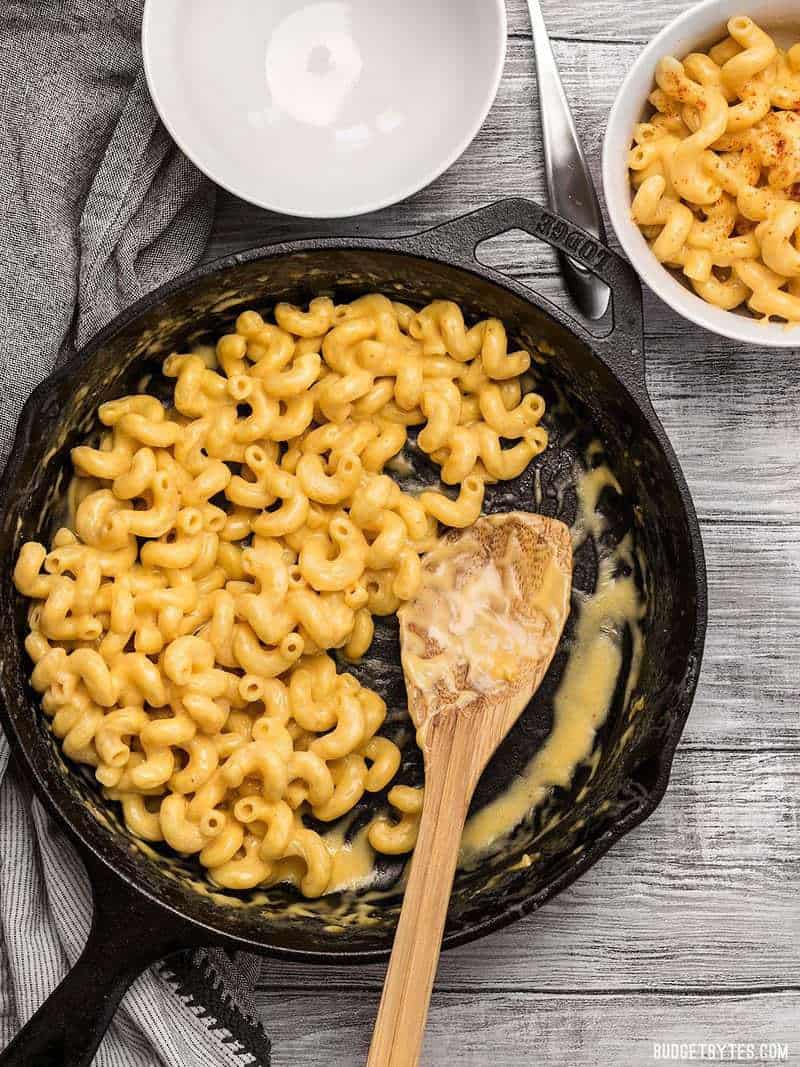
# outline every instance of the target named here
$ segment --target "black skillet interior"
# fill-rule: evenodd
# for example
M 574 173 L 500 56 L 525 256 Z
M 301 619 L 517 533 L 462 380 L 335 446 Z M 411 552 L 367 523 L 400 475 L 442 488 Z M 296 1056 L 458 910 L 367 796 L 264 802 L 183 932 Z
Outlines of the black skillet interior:
M 365 960 L 388 952 L 401 899 L 396 885 L 402 864 L 386 860 L 382 869 L 383 896 L 335 895 L 309 903 L 288 888 L 238 895 L 211 891 L 194 862 L 143 850 L 131 840 L 90 779 L 64 764 L 26 680 L 30 669 L 21 646 L 25 630 L 24 606 L 9 582 L 12 562 L 23 540 L 46 539 L 56 521 L 69 470 L 68 449 L 92 431 L 98 403 L 139 388 L 144 376 L 152 373 L 151 390 L 162 387 L 157 365 L 168 352 L 225 332 L 240 309 L 253 306 L 267 313 L 278 299 L 302 304 L 323 291 L 343 301 L 373 289 L 417 305 L 433 297 L 454 299 L 470 317 L 497 315 L 515 339 L 527 348 L 545 340 L 552 351 L 539 371 L 550 404 L 551 447 L 516 482 L 495 487 L 487 499 L 488 510 L 538 509 L 570 521 L 575 511 L 574 480 L 588 444 L 598 439 L 624 493 L 609 492 L 600 504 L 609 517 L 609 544 L 632 530 L 645 565 L 638 576 L 648 600 L 640 680 L 630 701 L 624 702 L 624 668 L 609 718 L 600 735 L 602 757 L 592 778 L 580 770 L 570 789 L 555 791 L 543 834 L 541 814 L 528 817 L 503 849 L 476 868 L 459 872 L 451 904 L 446 944 L 469 940 L 530 910 L 586 870 L 616 839 L 652 811 L 665 789 L 672 757 L 696 684 L 704 632 L 705 582 L 697 523 L 680 470 L 646 397 L 642 373 L 640 293 L 631 269 L 596 243 L 525 201 L 508 201 L 416 239 L 396 242 L 320 241 L 247 253 L 166 287 L 109 328 L 71 364 L 35 393 L 23 421 L 2 497 L 2 685 L 7 720 L 36 782 L 88 850 L 134 885 L 208 931 L 207 940 L 238 938 L 264 950 L 316 959 Z M 519 225 L 582 257 L 614 287 L 615 331 L 602 343 L 579 337 L 565 316 L 528 290 L 478 265 L 471 256 L 476 240 Z M 539 694 L 489 766 L 476 794 L 475 807 L 482 806 L 524 766 L 549 729 L 553 692 L 567 657 L 560 654 Z M 422 768 L 404 723 L 404 692 L 398 657 L 396 626 L 392 620 L 380 626 L 375 644 L 359 673 L 386 698 L 391 710 L 387 731 L 406 740 L 400 781 L 419 782 Z M 602 545 L 589 544 L 576 561 L 575 588 L 591 591 Z M 534 503 L 534 480 L 540 487 L 540 505 Z

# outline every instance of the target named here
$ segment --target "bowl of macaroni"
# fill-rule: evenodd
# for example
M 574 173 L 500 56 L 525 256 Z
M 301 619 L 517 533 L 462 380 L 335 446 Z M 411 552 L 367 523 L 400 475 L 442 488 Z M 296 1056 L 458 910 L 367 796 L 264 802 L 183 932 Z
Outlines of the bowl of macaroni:
M 483 124 L 498 89 L 506 52 L 506 13 L 504 0 L 348 0 L 273 0 L 230 0 L 221 17 L 219 0 L 147 0 L 141 33 L 144 65 L 151 97 L 173 139 L 198 167 L 221 186 L 260 207 L 295 216 L 326 218 L 360 215 L 403 200 L 433 181 L 463 153 Z
M 646 284 L 680 315 L 714 332 L 754 346 L 795 347 L 800 343 L 800 254 L 796 242 L 800 221 L 800 19 L 796 5 L 784 0 L 754 0 L 740 4 L 726 0 L 705 0 L 674 20 L 645 48 L 625 79 L 610 113 L 603 151 L 603 179 L 608 213 L 625 252 Z

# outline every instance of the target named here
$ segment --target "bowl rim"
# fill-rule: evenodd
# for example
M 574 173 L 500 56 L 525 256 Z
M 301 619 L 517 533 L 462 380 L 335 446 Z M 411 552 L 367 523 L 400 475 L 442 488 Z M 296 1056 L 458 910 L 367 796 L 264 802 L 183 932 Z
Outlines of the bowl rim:
M 657 59 L 671 52 L 670 46 L 682 36 L 694 36 L 698 45 L 735 14 L 738 5 L 730 0 L 701 0 L 666 24 L 649 42 L 636 58 L 616 94 L 608 117 L 602 151 L 602 181 L 607 210 L 612 226 L 625 254 L 640 277 L 650 290 L 680 316 L 714 333 L 738 342 L 761 347 L 800 348 L 800 326 L 774 322 L 765 323 L 754 317 L 718 308 L 708 303 L 685 286 L 675 274 L 655 259 L 644 238 L 630 216 L 630 187 L 624 161 L 627 157 L 634 123 L 646 102 L 646 93 L 641 100 L 641 108 L 637 104 L 639 93 L 636 87 L 646 69 L 650 70 L 648 85 L 652 84 Z M 747 0 L 748 13 L 757 20 L 760 14 L 768 24 L 782 9 L 772 0 Z M 796 18 L 800 29 L 800 12 Z
M 658 775 L 632 808 L 587 847 L 569 866 L 518 903 L 508 904 L 465 929 L 445 932 L 443 949 L 464 945 L 501 929 L 532 912 L 570 886 L 608 852 L 610 848 L 651 815 L 663 799 L 671 775 L 675 754 L 691 709 L 699 680 L 707 629 L 708 592 L 704 550 L 695 507 L 678 458 L 647 397 L 640 397 L 612 365 L 605 364 L 647 418 L 659 448 L 665 453 L 685 515 L 689 547 L 694 561 L 696 602 L 689 618 L 694 632 L 681 689 L 675 700 L 675 719 L 663 739 Z M 165 299 L 207 277 L 253 261 L 266 262 L 285 255 L 334 252 L 342 249 L 408 255 L 443 264 L 476 276 L 481 282 L 504 288 L 550 317 L 559 325 L 574 332 L 568 316 L 536 290 L 477 261 L 459 254 L 435 240 L 439 226 L 405 237 L 383 239 L 368 237 L 330 237 L 283 242 L 255 247 L 202 264 L 153 290 L 112 320 L 63 365 L 34 389 L 21 412 L 4 478 L 17 474 L 29 435 L 35 431 L 37 409 L 56 384 L 92 358 L 107 341 Z M 26 776 L 76 844 L 82 856 L 90 853 L 109 877 L 121 879 L 175 921 L 213 934 L 233 948 L 254 950 L 261 955 L 311 963 L 354 964 L 385 961 L 391 948 L 369 948 L 343 952 L 327 948 L 294 948 L 268 938 L 258 941 L 238 934 L 222 933 L 216 917 L 204 921 L 190 916 L 145 885 L 135 882 L 114 860 L 102 854 L 85 825 L 91 815 L 70 805 L 65 813 L 47 788 L 45 771 L 18 735 L 14 718 L 4 706 L 5 672 L 0 670 L 0 724 L 8 722 L 10 737 L 24 764 Z M 0 604 L 5 596 L 6 583 L 0 582 Z M 0 500 L 0 517 L 10 505 Z M 591 344 L 578 333 L 581 343 Z M 606 358 L 593 349 L 603 363 Z
M 346 212 L 331 212 L 318 209 L 300 210 L 296 204 L 291 207 L 272 202 L 266 197 L 254 197 L 237 187 L 237 183 L 221 178 L 217 170 L 200 161 L 199 155 L 180 134 L 159 96 L 150 42 L 160 6 L 157 0 L 145 0 L 142 20 L 141 43 L 144 70 L 147 87 L 158 115 L 176 145 L 198 169 L 216 184 L 230 193 L 260 208 L 291 217 L 313 219 L 352 218 L 380 210 L 403 201 L 430 185 L 453 165 L 464 153 L 481 130 L 496 99 L 505 66 L 508 43 L 507 13 L 505 0 L 490 0 L 489 5 L 494 12 L 498 28 L 498 45 L 485 98 L 470 124 L 465 135 L 450 152 L 427 169 L 422 177 L 386 194 L 361 201 Z

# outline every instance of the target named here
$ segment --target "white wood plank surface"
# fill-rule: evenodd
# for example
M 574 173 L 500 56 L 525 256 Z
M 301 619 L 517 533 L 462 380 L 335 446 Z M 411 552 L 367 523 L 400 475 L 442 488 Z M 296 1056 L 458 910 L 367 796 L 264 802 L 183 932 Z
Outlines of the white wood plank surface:
M 478 991 L 467 994 L 439 989 L 434 990 L 422 1063 L 483 1067 L 490 1063 L 502 1067 L 597 1067 L 598 1063 L 621 1067 L 638 1067 L 653 1062 L 654 1043 L 731 1042 L 752 1045 L 754 1057 L 764 1052 L 766 1064 L 791 1063 L 792 1059 L 779 1059 L 785 1046 L 792 1050 L 800 1001 L 797 993 L 718 995 L 591 994 Z M 291 996 L 279 991 L 265 996 L 262 1010 L 274 1037 L 276 1066 L 330 1064 L 336 1067 L 357 1067 L 365 1061 L 372 1021 L 377 1008 L 378 991 L 326 990 L 319 993 L 302 990 Z M 297 1026 L 298 1013 L 304 1024 Z
M 424 1060 L 431 1067 L 545 1065 L 638 1065 L 653 1062 L 653 1042 L 754 1042 L 756 1063 L 762 1041 L 788 1044 L 788 1063 L 800 1063 L 800 467 L 800 378 L 797 352 L 747 349 L 688 325 L 646 293 L 647 378 L 651 395 L 683 465 L 702 523 L 709 571 L 710 619 L 703 674 L 666 798 L 655 814 L 569 890 L 536 914 L 497 934 L 444 955 L 434 998 Z M 534 68 L 525 0 L 509 0 L 509 52 L 500 93 L 483 129 L 463 158 L 434 184 L 399 206 L 359 219 L 329 224 L 281 218 L 222 193 L 209 258 L 250 246 L 323 233 L 391 235 L 415 232 L 506 195 L 544 196 Z M 383 968 L 315 968 L 268 961 L 264 966 L 258 1005 L 275 1042 L 275 1067 L 323 1063 L 345 1067 L 364 1061 Z M 625 72 L 648 39 L 687 4 L 682 0 L 542 0 L 564 82 L 596 180 L 606 115 Z M 545 246 L 510 233 L 482 248 L 480 257 L 559 302 L 565 300 L 553 257 Z

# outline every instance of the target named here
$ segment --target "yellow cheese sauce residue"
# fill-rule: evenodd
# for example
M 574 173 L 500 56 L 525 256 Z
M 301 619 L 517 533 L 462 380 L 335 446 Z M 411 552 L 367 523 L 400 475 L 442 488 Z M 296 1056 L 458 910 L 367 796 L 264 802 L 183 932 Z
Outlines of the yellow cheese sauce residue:
M 512 612 L 512 603 L 521 596 L 515 573 L 508 561 L 491 559 L 465 571 L 465 563 L 479 558 L 481 545 L 467 530 L 458 540 L 441 543 L 426 559 L 423 585 L 415 600 L 403 606 L 398 614 L 405 634 L 402 650 L 406 682 L 424 694 L 441 685 L 458 695 L 455 705 L 471 703 L 475 693 L 489 693 L 517 677 L 523 652 L 530 638 L 529 629 L 521 617 Z
M 627 627 L 632 637 L 632 656 L 625 697 L 626 705 L 637 680 L 642 651 L 641 621 L 646 607 L 633 576 L 633 540 L 629 533 L 610 555 L 600 555 L 596 590 L 591 594 L 574 593 L 573 610 L 577 616 L 568 662 L 554 698 L 552 732 L 524 771 L 514 779 L 507 789 L 468 820 L 462 839 L 461 863 L 471 864 L 509 835 L 530 811 L 543 803 L 554 786 L 568 787 L 577 767 L 592 758 L 596 730 L 605 722 L 623 665 L 622 638 Z M 572 530 L 574 552 L 591 536 L 597 541 L 605 528 L 605 520 L 596 507 L 606 486 L 622 492 L 610 468 L 603 464 L 581 475 L 577 485 L 578 515 Z M 622 563 L 628 563 L 627 573 L 619 573 Z
M 569 534 L 564 524 L 522 511 L 484 516 L 471 527 L 443 538 L 424 558 L 422 584 L 415 598 L 400 608 L 401 653 L 411 717 L 420 731 L 441 710 L 466 714 L 486 706 L 486 700 L 502 697 L 519 711 L 527 704 L 532 675 L 543 673 L 554 654 L 570 604 L 571 577 Z
M 333 864 L 328 893 L 343 892 L 368 884 L 374 873 L 375 854 L 368 841 L 368 827 L 364 826 L 349 842 L 345 841 L 345 830 L 333 829 L 325 835 L 326 843 L 333 853 Z

